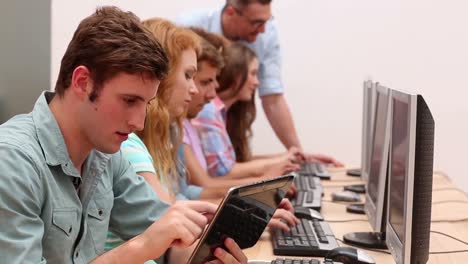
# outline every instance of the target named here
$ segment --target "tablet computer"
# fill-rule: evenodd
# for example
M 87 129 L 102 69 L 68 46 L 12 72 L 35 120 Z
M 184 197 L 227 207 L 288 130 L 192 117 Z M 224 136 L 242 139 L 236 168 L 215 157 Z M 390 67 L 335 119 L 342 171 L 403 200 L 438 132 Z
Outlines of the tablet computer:
M 224 244 L 225 238 L 229 237 L 235 240 L 241 249 L 248 248 L 254 246 L 260 237 L 281 201 L 284 197 L 296 174 L 289 174 L 275 178 L 251 184 L 231 188 L 222 201 L 215 214 L 213 219 L 203 233 L 197 245 L 190 258 L 188 263 L 195 264 L 200 264 L 215 259 L 213 253 L 216 248 L 221 247 L 225 249 Z

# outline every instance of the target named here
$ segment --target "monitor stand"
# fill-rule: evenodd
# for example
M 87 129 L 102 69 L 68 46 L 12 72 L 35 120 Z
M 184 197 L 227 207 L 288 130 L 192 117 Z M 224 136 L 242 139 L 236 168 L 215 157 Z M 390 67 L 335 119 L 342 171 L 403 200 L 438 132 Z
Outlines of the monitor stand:
M 350 169 L 346 171 L 346 173 L 348 176 L 359 177 L 361 176 L 361 169 L 359 168 L 355 169 Z
M 365 214 L 364 204 L 360 203 L 362 204 L 350 204 L 346 206 L 346 211 L 350 213 L 359 214 Z
M 388 249 L 388 248 L 385 241 L 385 233 L 379 232 L 352 232 L 354 233 L 349 233 L 344 235 L 343 238 L 344 242 L 348 244 L 353 245 L 360 247 L 376 249 Z
M 363 184 L 355 184 L 357 185 L 352 185 L 344 186 L 344 190 L 349 191 L 351 191 L 357 193 L 362 194 L 366 193 L 365 185 Z

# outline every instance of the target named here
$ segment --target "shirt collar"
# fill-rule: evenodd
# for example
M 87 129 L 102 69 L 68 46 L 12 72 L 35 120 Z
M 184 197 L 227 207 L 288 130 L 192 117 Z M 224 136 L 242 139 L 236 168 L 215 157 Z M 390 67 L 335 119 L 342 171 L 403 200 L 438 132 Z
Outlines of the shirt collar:
M 46 163 L 51 166 L 56 166 L 60 165 L 63 171 L 67 175 L 77 177 L 81 177 L 80 172 L 75 167 L 70 158 L 62 133 L 56 120 L 50 109 L 48 104 L 56 94 L 52 92 L 43 92 L 36 102 L 32 114 L 33 122 L 34 122 L 39 143 L 43 151 Z M 90 173 L 92 177 L 96 177 L 96 175 L 100 175 L 105 168 L 111 155 L 102 153 L 94 149 L 89 154 L 84 164 L 83 175 Z
M 216 110 L 219 111 L 226 111 L 226 107 L 222 100 L 217 96 L 212 100 L 212 101 L 214 105 Z
M 74 166 L 69 156 L 62 133 L 55 118 L 50 109 L 48 104 L 56 94 L 52 92 L 43 92 L 36 102 L 32 114 L 32 118 L 36 128 L 37 137 L 44 154 L 45 160 L 48 165 L 55 166 L 60 165 L 66 174 L 74 176 L 79 176 L 79 173 Z
M 227 119 L 227 110 L 225 105 L 221 99 L 217 96 L 212 100 L 212 101 L 215 107 L 216 111 L 218 111 L 222 116 L 225 122 Z
M 58 165 L 66 162 L 63 157 L 68 154 L 65 147 L 63 136 L 59 128 L 56 120 L 49 108 L 48 104 L 56 94 L 51 92 L 43 92 L 36 102 L 32 113 L 32 117 L 36 128 L 36 131 L 40 145 L 43 150 L 46 162 L 50 165 Z

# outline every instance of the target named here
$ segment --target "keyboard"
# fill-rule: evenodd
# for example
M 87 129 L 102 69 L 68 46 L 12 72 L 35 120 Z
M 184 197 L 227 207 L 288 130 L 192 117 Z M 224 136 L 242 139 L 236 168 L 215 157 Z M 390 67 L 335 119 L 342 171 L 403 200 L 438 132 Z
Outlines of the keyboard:
M 334 234 L 331 229 L 330 225 L 325 221 L 312 220 L 301 218 L 300 220 L 300 224 L 294 227 L 291 227 L 291 231 L 287 232 L 280 229 L 272 230 L 273 251 L 275 255 L 298 256 L 326 256 L 329 251 L 339 246 Z
M 329 180 L 331 177 L 331 175 L 324 164 L 316 162 L 308 162 L 310 163 L 305 163 L 301 164 L 301 169 L 297 172 L 301 175 L 306 176 L 313 176 L 321 178 L 319 179 Z
M 323 193 L 323 187 L 320 181 L 320 178 L 316 177 L 310 177 L 300 176 L 300 175 L 295 177 L 294 182 L 298 190 L 307 191 L 318 191 Z
M 292 199 L 291 200 L 292 203 L 294 207 L 305 207 L 314 209 L 320 211 L 321 207 L 321 202 L 323 192 L 321 191 L 298 191 L 296 197 Z
M 271 261 L 271 264 L 337 264 L 342 262 L 336 262 L 329 260 L 325 260 L 323 261 L 315 259 L 301 259 L 283 258 L 278 258 L 276 259 Z

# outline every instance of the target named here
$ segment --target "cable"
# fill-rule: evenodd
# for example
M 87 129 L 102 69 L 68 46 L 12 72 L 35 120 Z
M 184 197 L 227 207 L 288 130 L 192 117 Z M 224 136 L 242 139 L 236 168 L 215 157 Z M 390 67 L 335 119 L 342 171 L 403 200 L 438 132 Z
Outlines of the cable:
M 432 230 L 429 232 L 439 234 L 450 238 L 455 240 L 466 245 L 468 245 L 468 242 L 466 242 L 453 236 L 447 234 L 442 232 Z
M 357 183 L 345 183 L 341 184 L 327 185 L 322 185 L 324 189 L 335 189 L 342 188 L 347 186 L 356 185 L 360 185 L 364 183 L 355 182 Z
M 438 191 L 447 191 L 451 190 L 452 191 L 456 191 L 465 195 L 466 196 L 468 196 L 468 194 L 461 190 L 457 188 L 453 187 L 445 187 L 441 188 L 437 188 L 433 189 L 433 192 Z
M 339 223 L 348 222 L 363 221 L 367 222 L 369 220 L 367 219 L 355 219 L 339 220 L 331 220 L 325 219 L 324 221 L 332 223 Z
M 431 190 L 436 191 L 440 191 L 451 190 L 462 191 L 457 188 L 453 187 L 442 187 L 440 188 L 434 188 Z
M 429 232 L 439 234 L 447 237 L 457 241 L 466 245 L 468 245 L 468 242 L 466 242 L 453 236 L 447 234 L 442 232 L 432 230 Z M 468 249 L 464 250 L 459 250 L 445 251 L 441 251 L 429 252 L 429 254 L 444 254 L 459 253 L 468 252 Z
M 444 222 L 450 223 L 461 222 L 468 221 L 468 218 L 462 218 L 460 219 L 439 219 L 433 220 L 430 222 L 435 223 L 446 223 Z
M 445 200 L 447 201 L 442 201 L 432 202 L 433 205 L 437 204 L 452 203 L 459 203 L 468 204 L 468 201 L 462 200 Z
M 345 201 L 335 201 L 322 199 L 321 201 L 323 202 L 336 204 L 345 205 L 349 205 L 357 202 Z
M 392 254 L 388 251 L 383 250 L 373 249 L 362 247 L 357 246 L 353 244 L 352 246 L 367 250 L 375 252 L 383 253 L 391 255 L 389 254 Z M 335 237 L 335 239 L 339 241 L 343 244 L 348 245 L 347 243 L 340 239 Z
M 443 251 L 429 252 L 429 254 L 444 254 L 459 253 L 468 252 L 468 250 L 456 250 L 452 251 Z

